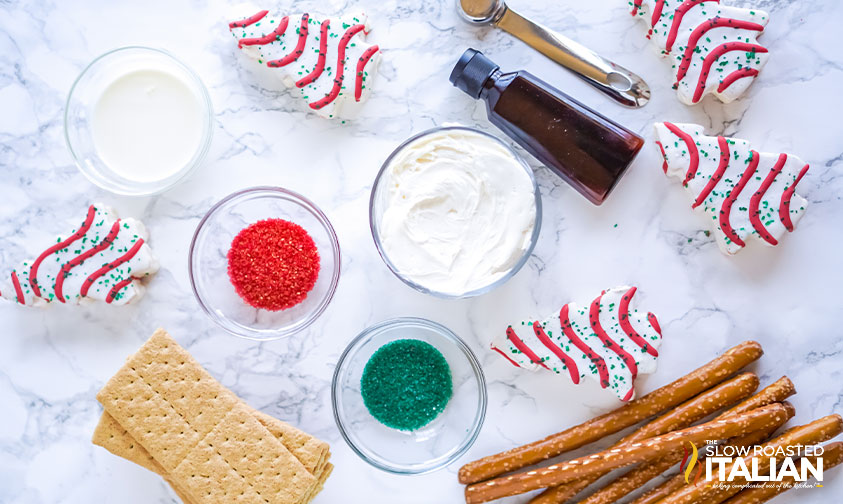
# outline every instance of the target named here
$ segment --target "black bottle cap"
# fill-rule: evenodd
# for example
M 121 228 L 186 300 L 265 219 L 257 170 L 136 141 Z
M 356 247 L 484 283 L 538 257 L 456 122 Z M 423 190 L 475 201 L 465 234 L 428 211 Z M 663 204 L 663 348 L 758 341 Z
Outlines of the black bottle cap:
M 449 78 L 450 82 L 456 87 L 476 99 L 480 96 L 482 90 L 485 83 L 494 72 L 500 67 L 490 60 L 477 50 L 469 48 L 462 55 L 452 71 Z

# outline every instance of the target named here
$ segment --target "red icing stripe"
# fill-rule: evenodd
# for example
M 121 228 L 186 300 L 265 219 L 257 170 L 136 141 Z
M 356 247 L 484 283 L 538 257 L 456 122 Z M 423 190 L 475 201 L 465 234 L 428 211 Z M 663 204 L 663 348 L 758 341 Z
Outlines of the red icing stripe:
M 366 50 L 361 56 L 358 61 L 356 69 L 355 94 L 355 100 L 359 102 L 362 94 L 363 74 L 364 67 L 379 49 L 378 45 L 374 45 Z
M 310 104 L 311 108 L 317 110 L 334 101 L 339 94 L 342 87 L 343 79 L 345 55 L 346 48 L 351 38 L 366 27 L 362 24 L 358 24 L 350 27 L 344 34 L 341 39 L 338 47 L 337 70 L 331 91 L 325 96 L 319 100 Z
M 303 52 L 308 34 L 308 26 L 309 14 L 303 13 L 301 20 L 297 44 L 293 51 L 282 58 L 275 60 L 268 61 L 267 66 L 275 68 L 284 66 L 297 60 Z
M 760 74 L 757 69 L 749 68 L 750 67 L 745 67 L 731 73 L 722 80 L 718 87 L 717 91 L 722 92 L 726 89 L 732 84 L 736 81 L 742 78 L 749 77 L 754 77 Z
M 731 208 L 738 197 L 754 174 L 759 163 L 760 157 L 759 153 L 753 150 L 751 153 L 752 158 L 736 186 L 730 191 L 721 208 L 719 218 L 720 227 L 726 235 L 732 242 L 741 247 L 745 246 L 744 242 L 738 235 L 731 226 L 730 219 Z
M 95 282 L 99 278 L 115 268 L 132 259 L 140 249 L 144 242 L 143 238 L 139 238 L 131 248 L 123 255 L 111 262 L 106 264 L 102 267 L 94 272 L 84 281 L 80 290 L 80 295 L 84 297 L 87 295 L 89 289 Z
M 602 357 L 594 351 L 580 339 L 576 332 L 572 327 L 569 317 L 569 308 L 566 303 L 560 311 L 560 321 L 563 332 L 575 346 L 587 356 L 591 362 L 595 364 L 600 380 L 601 387 L 606 389 L 609 385 L 609 379 L 607 367 Z
M 267 10 L 263 10 L 247 18 L 241 20 L 235 21 L 229 23 L 229 29 L 240 28 L 244 28 L 256 23 L 262 19 L 267 15 L 268 11 Z
M 680 64 L 678 69 L 676 81 L 679 82 L 685 77 L 695 54 L 700 38 L 711 29 L 722 27 L 728 27 L 756 31 L 763 31 L 765 27 L 756 23 L 729 18 L 724 18 L 717 16 L 702 23 L 691 33 Z
M 654 142 L 657 144 L 661 152 L 663 159 L 663 164 L 662 168 L 665 174 L 667 173 L 668 167 L 667 159 L 663 144 L 659 141 Z
M 782 153 L 776 163 L 765 178 L 758 190 L 751 196 L 749 209 L 750 215 L 750 221 L 753 227 L 764 240 L 772 245 L 777 245 L 777 241 L 768 231 L 760 219 L 760 213 L 759 209 L 760 203 L 764 195 L 771 185 L 776 177 L 780 174 L 787 160 L 787 155 Z
M 673 44 L 675 41 L 683 18 L 686 12 L 695 6 L 708 1 L 713 1 L 719 4 L 719 0 L 685 0 L 680 6 L 676 8 L 673 14 L 673 20 L 666 41 L 666 47 L 665 51 L 669 53 L 672 49 Z
M 634 0 L 633 5 L 633 9 L 631 14 L 634 16 L 637 15 L 638 11 L 642 5 L 643 0 Z
M 654 7 L 651 19 L 651 27 L 655 27 L 659 20 L 663 11 L 665 0 L 657 0 L 657 1 Z
M 570 376 L 574 384 L 579 384 L 580 374 L 577 366 L 574 360 L 564 352 L 560 346 L 555 344 L 546 334 L 540 322 L 536 321 L 533 325 L 534 332 L 539 341 L 566 365 Z
M 492 350 L 498 353 L 502 356 L 508 361 L 515 366 L 520 368 L 521 367 L 517 362 L 512 359 L 504 352 L 498 348 L 494 346 L 490 346 Z
M 19 281 L 16 272 L 12 270 L 11 276 L 11 280 L 15 290 L 16 296 L 17 301 L 21 304 L 25 304 L 25 300 L 23 292 Z
M 718 143 L 720 151 L 720 159 L 718 167 L 712 175 L 705 187 L 700 193 L 691 207 L 696 208 L 703 203 L 722 178 L 728 166 L 730 159 L 730 151 L 728 146 L 728 142 L 723 136 L 718 136 Z
M 634 392 L 634 388 L 631 387 L 629 391 L 627 393 L 622 400 L 624 402 L 625 402 L 629 401 L 632 397 Z
M 109 292 L 106 298 L 106 302 L 109 304 L 115 299 L 120 290 L 121 290 L 132 282 L 135 279 L 131 276 L 126 278 L 115 284 Z
M 792 185 L 785 190 L 782 196 L 779 209 L 779 213 L 780 219 L 788 231 L 792 232 L 794 228 L 790 215 L 790 204 L 797 185 L 809 169 L 809 165 L 806 164 L 802 169 L 795 180 Z
M 321 74 L 324 70 L 327 50 L 327 44 L 329 36 L 328 29 L 329 31 L 330 21 L 326 19 L 322 22 L 320 30 L 320 47 L 317 62 L 313 70 L 300 80 L 295 83 L 297 87 L 301 88 L 315 81 Z
M 619 304 L 619 325 L 626 335 L 641 348 L 645 349 L 648 354 L 654 357 L 658 357 L 658 351 L 653 347 L 641 336 L 634 329 L 629 320 L 629 305 L 631 300 L 637 291 L 637 287 L 632 287 L 623 295 Z M 656 318 L 652 313 L 648 313 L 648 321 L 660 335 L 661 331 Z
M 69 274 L 70 270 L 76 266 L 81 264 L 86 260 L 105 248 L 109 247 L 119 232 L 120 226 L 119 218 L 113 225 L 108 235 L 98 244 L 94 247 L 75 257 L 62 266 L 56 280 L 54 290 L 56 297 L 60 302 L 65 303 L 65 301 L 62 290 L 64 280 Z
M 735 51 L 741 51 L 757 53 L 765 53 L 769 51 L 762 46 L 755 44 L 751 44 L 743 42 L 727 42 L 713 49 L 704 59 L 694 95 L 692 101 L 695 103 L 699 101 L 702 96 L 711 67 L 718 58 L 727 53 Z
M 691 135 L 683 131 L 672 123 L 666 122 L 664 124 L 667 129 L 684 141 L 689 152 L 690 160 L 689 168 L 682 185 L 686 185 L 695 177 L 699 164 L 699 154 L 697 146 Z
M 41 293 L 37 281 L 37 274 L 40 264 L 50 255 L 58 251 L 67 247 L 72 243 L 83 236 L 91 228 L 95 214 L 95 208 L 92 204 L 89 209 L 85 220 L 80 228 L 68 238 L 57 243 L 43 252 L 39 256 L 33 263 L 30 270 L 29 279 L 34 295 L 41 298 Z
M 285 32 L 288 26 L 289 18 L 286 16 L 279 21 L 278 27 L 270 33 L 260 37 L 254 38 L 246 38 L 238 40 L 238 47 L 241 48 L 245 46 L 258 45 L 265 45 L 273 42 L 279 39 Z
M 656 332 L 660 335 L 662 335 L 662 331 L 656 317 L 652 312 L 648 312 L 647 317 L 649 322 Z M 658 352 L 654 349 L 651 355 L 658 356 Z M 648 352 L 649 354 L 649 349 Z
M 531 362 L 539 365 L 546 369 L 550 369 L 545 364 L 517 335 L 512 327 L 507 327 L 506 334 L 508 338 L 518 350 L 522 352 Z
M 630 371 L 633 379 L 637 377 L 638 372 L 636 363 L 633 357 L 608 335 L 599 320 L 600 307 L 603 295 L 601 293 L 591 304 L 589 314 L 589 321 L 592 329 L 604 345 L 620 357 Z

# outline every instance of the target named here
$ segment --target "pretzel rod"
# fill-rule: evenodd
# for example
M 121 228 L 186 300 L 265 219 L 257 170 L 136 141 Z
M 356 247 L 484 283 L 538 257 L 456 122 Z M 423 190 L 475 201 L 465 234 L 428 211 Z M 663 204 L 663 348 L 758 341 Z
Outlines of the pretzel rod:
M 761 356 L 763 352 L 759 342 L 747 341 L 728 350 L 716 359 L 675 381 L 610 412 L 571 428 L 538 441 L 468 463 L 459 470 L 459 482 L 466 484 L 475 483 L 534 464 L 598 440 L 606 436 L 620 431 L 654 415 L 670 409 L 716 385 Z
M 827 416 L 805 425 L 790 430 L 761 446 L 765 448 L 771 447 L 775 448 L 799 445 L 811 445 L 825 441 L 843 432 L 843 418 L 836 414 Z M 717 488 L 710 486 L 708 481 L 700 481 L 694 484 L 683 487 L 658 502 L 658 504 L 693 504 L 705 501 L 721 502 L 741 491 L 741 481 L 736 480 L 736 483 L 725 488 Z M 769 457 L 759 457 L 759 471 L 766 470 L 769 466 Z M 744 461 L 748 461 L 754 457 L 752 455 L 744 457 Z
M 784 375 L 778 380 L 743 402 L 731 409 L 726 411 L 722 416 L 746 411 L 754 407 L 758 407 L 775 402 L 781 402 L 796 392 L 793 383 Z M 676 475 L 632 501 L 628 504 L 652 504 L 669 495 L 684 485 L 684 478 L 680 473 Z M 767 434 L 761 431 L 736 439 L 730 440 L 725 444 L 736 446 L 746 446 L 756 444 L 766 439 L 775 429 Z
M 651 461 L 665 456 L 688 442 L 701 443 L 707 440 L 727 438 L 766 428 L 773 423 L 782 422 L 787 415 L 787 408 L 780 404 L 773 404 L 741 414 L 654 437 L 540 469 L 532 470 L 468 486 L 465 495 L 467 504 L 475 504 L 551 486 L 571 482 L 594 474 L 640 462 Z
M 677 452 L 676 457 L 666 457 L 649 463 L 645 463 L 627 472 L 587 498 L 579 502 L 579 504 L 612 504 L 641 487 L 676 464 L 679 455 Z M 735 447 L 752 446 L 768 438 L 777 429 L 793 416 L 796 412 L 789 403 L 784 403 L 788 410 L 788 417 L 780 424 L 774 424 L 769 427 L 726 442 L 726 444 Z M 680 484 L 684 483 L 684 478 L 678 474 Z
M 795 386 L 787 376 L 783 376 L 748 399 L 723 413 L 723 416 L 731 415 L 748 411 L 765 405 L 783 401 L 796 393 Z
M 767 485 L 751 488 L 747 488 L 728 500 L 723 504 L 759 504 L 767 501 L 793 488 L 793 485 L 797 483 L 794 477 L 786 477 L 776 484 Z M 824 454 L 820 457 L 809 457 L 813 460 L 823 459 L 823 472 L 842 463 L 843 461 L 843 442 L 836 442 L 824 445 Z M 802 458 L 800 466 L 800 474 L 801 472 L 801 466 L 807 462 Z
M 754 373 L 744 373 L 732 379 L 722 383 L 684 403 L 625 437 L 615 444 L 612 448 L 690 426 L 695 422 L 723 408 L 736 403 L 750 396 L 758 388 L 759 380 Z M 550 488 L 531 500 L 529 504 L 561 504 L 581 491 L 605 475 L 607 471 L 571 483 Z

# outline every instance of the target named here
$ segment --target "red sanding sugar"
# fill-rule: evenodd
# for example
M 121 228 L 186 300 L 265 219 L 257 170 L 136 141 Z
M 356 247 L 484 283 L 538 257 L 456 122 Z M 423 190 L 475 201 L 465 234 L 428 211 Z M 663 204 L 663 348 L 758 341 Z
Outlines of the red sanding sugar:
M 300 225 L 281 219 L 273 218 L 259 221 L 243 229 L 233 240 L 228 255 L 228 275 L 236 291 L 245 302 L 254 307 L 274 311 L 290 308 L 302 302 L 315 285 L 320 269 L 320 257 L 316 246 L 310 235 Z

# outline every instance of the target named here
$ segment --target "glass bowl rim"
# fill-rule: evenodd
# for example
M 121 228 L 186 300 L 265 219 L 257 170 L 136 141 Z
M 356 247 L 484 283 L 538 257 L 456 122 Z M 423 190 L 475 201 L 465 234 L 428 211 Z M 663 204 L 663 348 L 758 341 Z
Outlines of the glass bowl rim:
M 473 127 L 458 125 L 449 125 L 430 128 L 415 134 L 406 139 L 393 150 L 382 164 L 375 178 L 369 198 L 369 222 L 370 230 L 379 255 L 390 271 L 400 280 L 417 291 L 444 299 L 458 299 L 475 297 L 489 292 L 505 283 L 519 272 L 530 258 L 537 244 L 540 233 L 542 221 L 542 200 L 539 186 L 533 170 L 527 163 L 524 158 L 502 139 L 492 134 Z M 479 134 L 493 140 L 510 152 L 523 168 L 529 177 L 533 187 L 535 206 L 535 218 L 529 246 L 525 250 L 522 255 L 509 271 L 500 278 L 485 286 L 469 291 L 461 293 L 449 293 L 437 291 L 417 283 L 405 277 L 391 261 L 383 247 L 374 214 L 375 195 L 386 170 L 396 155 L 411 143 L 423 137 L 443 131 L 460 130 Z
M 345 348 L 337 361 L 332 379 L 331 390 L 331 398 L 334 420 L 342 437 L 355 454 L 374 467 L 389 473 L 403 475 L 413 475 L 430 473 L 446 467 L 463 455 L 472 447 L 480 433 L 484 424 L 488 405 L 488 393 L 484 372 L 475 354 L 465 342 L 446 326 L 428 319 L 419 317 L 396 317 L 381 321 L 362 330 Z M 340 371 L 353 350 L 359 350 L 360 346 L 368 338 L 383 331 L 413 325 L 422 326 L 442 336 L 461 351 L 473 371 L 473 376 L 478 383 L 479 407 L 470 432 L 462 441 L 455 452 L 432 465 L 422 464 L 420 468 L 410 468 L 399 465 L 389 465 L 369 457 L 352 441 L 344 422 L 339 413 L 338 402 L 338 385 Z
M 188 273 L 194 297 L 202 309 L 214 323 L 232 335 L 242 338 L 262 342 L 278 340 L 295 334 L 312 325 L 327 308 L 335 294 L 341 271 L 341 251 L 338 238 L 332 224 L 325 213 L 313 202 L 304 196 L 294 191 L 276 186 L 254 186 L 231 193 L 214 204 L 205 214 L 197 225 L 190 243 L 188 251 Z M 334 263 L 331 280 L 326 292 L 316 309 L 293 327 L 281 330 L 265 331 L 271 333 L 271 336 L 256 336 L 250 332 L 237 332 L 225 326 L 219 318 L 204 301 L 197 288 L 194 270 L 194 256 L 196 252 L 198 237 L 209 219 L 225 206 L 233 201 L 251 194 L 263 193 L 269 193 L 274 198 L 280 198 L 295 202 L 314 216 L 324 229 L 328 237 Z
M 200 166 L 209 153 L 213 137 L 214 123 L 214 116 L 213 105 L 207 88 L 197 73 L 183 61 L 165 49 L 141 45 L 128 45 L 111 49 L 101 54 L 88 63 L 73 81 L 64 103 L 63 120 L 63 133 L 66 145 L 77 168 L 92 184 L 113 194 L 137 197 L 150 196 L 163 193 L 183 181 Z M 190 161 L 181 168 L 175 178 L 164 186 L 150 190 L 136 191 L 126 190 L 104 185 L 98 178 L 93 176 L 80 160 L 80 156 L 74 148 L 73 143 L 70 138 L 69 117 L 70 106 L 78 86 L 82 80 L 94 67 L 105 59 L 115 54 L 130 50 L 137 50 L 153 52 L 170 59 L 189 76 L 200 92 L 203 109 L 203 116 L 207 119 L 208 129 L 201 141 L 201 146 Z

